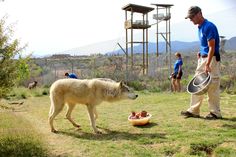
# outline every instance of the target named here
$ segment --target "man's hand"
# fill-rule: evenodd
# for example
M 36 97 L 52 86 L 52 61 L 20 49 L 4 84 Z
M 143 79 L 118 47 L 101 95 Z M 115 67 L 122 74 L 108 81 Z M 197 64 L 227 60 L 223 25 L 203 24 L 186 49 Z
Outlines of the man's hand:
M 206 64 L 205 67 L 205 71 L 206 73 L 211 72 L 211 70 L 210 66 Z

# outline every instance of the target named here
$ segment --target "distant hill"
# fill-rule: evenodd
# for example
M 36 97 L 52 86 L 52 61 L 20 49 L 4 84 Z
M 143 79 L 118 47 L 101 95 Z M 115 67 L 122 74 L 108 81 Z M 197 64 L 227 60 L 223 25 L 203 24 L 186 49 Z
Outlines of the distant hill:
M 178 51 L 183 53 L 190 52 L 194 52 L 198 51 L 199 47 L 199 41 L 189 42 L 176 41 L 172 41 L 171 44 L 171 50 L 172 52 L 176 52 Z M 226 52 L 228 50 L 232 51 L 236 51 L 236 37 L 234 37 L 226 41 L 225 48 Z M 156 53 L 156 43 L 153 42 L 149 42 L 148 45 L 148 52 L 151 53 Z M 166 50 L 166 46 L 165 42 L 159 42 L 159 53 L 164 53 Z M 133 52 L 136 53 L 142 53 L 143 45 L 141 44 L 138 45 L 133 47 Z M 109 52 L 105 53 L 109 55 L 119 54 L 123 54 L 123 51 L 120 49 L 115 51 Z M 130 48 L 128 50 L 130 53 Z
M 236 50 L 236 37 L 232 37 L 232 38 L 226 41 L 225 48 L 227 50 L 232 50 L 232 51 Z
M 172 41 L 171 44 L 171 48 L 172 52 L 180 51 L 181 52 L 192 52 L 197 51 L 197 50 L 199 46 L 199 42 L 186 42 L 176 41 Z M 152 42 L 149 42 L 148 45 L 148 52 L 151 53 L 156 53 L 156 43 Z M 138 45 L 133 47 L 133 52 L 136 53 L 142 53 L 143 45 L 141 44 Z M 162 53 L 166 51 L 166 46 L 165 42 L 159 42 L 159 53 Z M 119 50 L 114 51 L 106 53 L 106 54 L 110 55 L 115 54 L 123 54 L 123 52 L 120 48 Z M 129 53 L 130 52 L 130 48 L 129 47 L 128 51 L 129 49 Z
M 118 47 L 117 42 L 122 42 L 120 41 L 110 40 L 112 41 L 106 41 L 99 43 L 92 44 L 84 47 L 71 49 L 71 50 L 64 51 L 59 54 L 61 54 L 80 55 L 86 55 L 85 51 L 90 51 L 95 53 L 108 54 L 106 55 L 124 54 L 124 52 Z M 188 42 L 178 41 L 172 41 L 171 44 L 171 50 L 173 53 L 178 51 L 182 53 L 194 52 L 198 51 L 199 47 L 199 41 Z M 225 44 L 225 50 L 228 51 L 236 51 L 236 37 L 231 37 L 233 38 L 228 39 Z M 156 43 L 154 42 L 149 42 L 148 45 L 148 52 L 151 53 L 156 53 Z M 165 46 L 166 46 L 165 42 L 159 42 L 159 53 L 165 53 Z M 134 47 L 134 53 L 142 53 L 142 48 L 143 48 L 142 44 L 140 44 L 135 46 Z M 112 45 L 113 49 L 109 48 L 108 49 L 108 45 Z M 125 50 L 124 42 L 122 46 Z M 98 49 L 101 51 L 96 51 Z M 130 47 L 129 49 L 129 53 L 130 51 Z

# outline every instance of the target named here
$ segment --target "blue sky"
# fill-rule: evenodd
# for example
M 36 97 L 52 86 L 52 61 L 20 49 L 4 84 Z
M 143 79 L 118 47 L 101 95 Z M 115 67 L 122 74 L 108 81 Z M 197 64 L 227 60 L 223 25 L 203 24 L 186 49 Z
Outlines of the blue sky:
M 75 0 L 6 0 L 2 2 L 0 0 L 0 18 L 7 14 L 9 23 L 15 23 L 15 32 L 16 38 L 20 39 L 22 44 L 28 44 L 28 48 L 26 50 L 29 52 L 45 54 L 55 52 L 59 52 L 77 47 L 81 47 L 95 43 L 121 38 L 125 36 L 124 21 L 125 19 L 124 12 L 121 8 L 130 3 L 153 7 L 150 3 L 157 3 L 152 0 L 87 0 L 83 1 Z M 175 4 L 171 9 L 171 14 L 172 16 L 171 21 L 173 24 L 185 21 L 185 23 L 192 31 L 194 27 L 190 21 L 184 19 L 189 6 L 193 5 L 197 5 L 202 8 L 204 15 L 208 16 L 222 10 L 229 9 L 236 6 L 236 2 L 233 0 L 159 0 L 158 3 L 166 4 Z M 178 36 L 180 40 L 185 40 L 182 36 Z M 155 22 L 151 20 L 152 15 L 150 15 L 150 22 Z M 194 40 L 195 36 L 191 39 Z

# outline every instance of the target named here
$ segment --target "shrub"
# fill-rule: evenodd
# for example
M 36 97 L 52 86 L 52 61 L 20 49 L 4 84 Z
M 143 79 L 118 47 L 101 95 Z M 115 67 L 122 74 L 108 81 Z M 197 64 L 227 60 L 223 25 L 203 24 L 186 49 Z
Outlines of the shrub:
M 26 93 L 21 93 L 19 98 L 26 99 L 27 98 Z
M 42 95 L 48 95 L 49 93 L 50 92 L 46 89 L 45 88 L 42 92 Z
M 19 42 L 17 39 L 13 39 L 13 34 L 14 32 L 10 26 L 5 26 L 6 24 L 6 17 L 5 17 L 1 19 L 0 20 L 0 70 L 0 98 L 6 97 L 8 93 L 9 93 L 16 83 L 18 81 L 27 77 L 28 73 L 28 67 L 26 63 L 26 60 L 21 58 L 21 56 L 20 52 L 24 49 L 19 47 Z M 13 59 L 18 55 L 19 55 L 19 59 Z
M 130 87 L 135 88 L 133 89 L 138 91 L 146 89 L 146 85 L 142 84 L 142 82 L 138 81 L 131 81 L 127 83 Z

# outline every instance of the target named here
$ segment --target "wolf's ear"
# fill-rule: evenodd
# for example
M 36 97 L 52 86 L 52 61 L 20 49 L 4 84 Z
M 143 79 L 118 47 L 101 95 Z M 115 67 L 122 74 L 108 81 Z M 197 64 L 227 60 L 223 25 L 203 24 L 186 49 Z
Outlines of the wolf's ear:
M 119 86 L 121 87 L 124 86 L 124 81 L 123 80 L 119 82 Z

